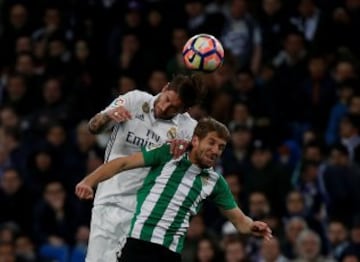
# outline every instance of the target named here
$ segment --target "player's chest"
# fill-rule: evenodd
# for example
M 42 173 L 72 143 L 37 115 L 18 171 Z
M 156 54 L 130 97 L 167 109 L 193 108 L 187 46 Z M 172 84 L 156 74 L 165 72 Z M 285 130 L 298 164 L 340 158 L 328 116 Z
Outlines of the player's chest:
M 177 126 L 171 121 L 154 121 L 148 114 L 140 113 L 133 115 L 133 119 L 127 122 L 123 127 L 122 134 L 123 134 L 125 143 L 138 147 L 149 146 L 155 146 L 160 145 L 164 143 L 168 140 L 176 138 L 178 130 Z

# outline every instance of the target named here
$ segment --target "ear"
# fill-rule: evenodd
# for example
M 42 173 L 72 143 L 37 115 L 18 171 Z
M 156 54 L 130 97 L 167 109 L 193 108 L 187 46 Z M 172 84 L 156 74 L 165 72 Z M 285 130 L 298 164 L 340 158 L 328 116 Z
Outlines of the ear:
M 198 136 L 194 135 L 193 136 L 191 141 L 192 147 L 197 147 L 199 144 L 199 140 Z

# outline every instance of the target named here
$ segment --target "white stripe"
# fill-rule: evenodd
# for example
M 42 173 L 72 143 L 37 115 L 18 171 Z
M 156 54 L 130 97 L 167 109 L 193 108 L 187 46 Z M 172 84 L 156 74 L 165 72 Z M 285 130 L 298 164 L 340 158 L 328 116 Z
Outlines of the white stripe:
M 120 124 L 117 124 L 113 129 L 112 133 L 108 142 L 105 153 L 105 162 L 108 162 L 113 145 L 119 129 L 120 128 Z
M 169 249 L 173 251 L 174 252 L 176 252 L 177 248 L 178 244 L 179 246 L 180 237 L 181 237 L 186 233 L 189 226 L 189 220 L 190 212 L 188 212 L 185 217 L 184 220 L 179 229 L 174 236 L 173 240 L 169 247 Z
M 191 212 L 191 216 L 196 214 L 196 210 L 202 200 L 206 199 L 212 192 L 215 186 L 218 179 L 219 179 L 219 175 L 215 173 L 211 172 L 210 171 L 209 176 L 209 177 L 206 184 L 203 186 L 201 191 L 199 195 L 196 199 L 193 204 L 190 208 L 190 212 L 188 212 L 184 220 L 179 229 L 175 234 L 173 241 L 169 247 L 169 249 L 175 252 L 176 252 L 177 246 L 179 245 L 180 235 L 184 235 L 180 232 L 184 231 L 186 232 L 189 226 L 189 217 Z
M 147 220 L 154 208 L 154 207 L 159 199 L 161 194 L 163 191 L 173 172 L 177 167 L 174 161 L 169 161 L 171 162 L 166 163 L 163 168 L 159 176 L 156 178 L 155 183 L 147 197 L 145 199 L 141 208 L 141 212 L 137 215 L 131 235 L 131 236 L 135 238 L 140 239 L 141 232 L 145 221 Z
M 161 218 L 156 226 L 151 239 L 151 242 L 156 243 L 163 244 L 165 235 L 170 226 L 174 221 L 175 217 L 192 187 L 198 173 L 198 170 L 194 170 L 193 166 L 189 166 L 191 167 L 185 172 L 180 184 L 177 189 L 169 203 L 169 205 Z

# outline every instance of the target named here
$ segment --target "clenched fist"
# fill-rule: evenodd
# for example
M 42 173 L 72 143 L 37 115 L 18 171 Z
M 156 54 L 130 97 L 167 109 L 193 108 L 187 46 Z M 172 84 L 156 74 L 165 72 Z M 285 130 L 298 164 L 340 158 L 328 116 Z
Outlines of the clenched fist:
M 270 240 L 272 237 L 272 232 L 268 225 L 266 223 L 259 221 L 254 221 L 252 224 L 250 229 L 252 234 L 258 237 L 262 237 L 267 240 Z
M 94 192 L 92 188 L 92 187 L 83 182 L 79 182 L 76 186 L 75 190 L 75 194 L 81 199 L 92 199 L 94 196 Z

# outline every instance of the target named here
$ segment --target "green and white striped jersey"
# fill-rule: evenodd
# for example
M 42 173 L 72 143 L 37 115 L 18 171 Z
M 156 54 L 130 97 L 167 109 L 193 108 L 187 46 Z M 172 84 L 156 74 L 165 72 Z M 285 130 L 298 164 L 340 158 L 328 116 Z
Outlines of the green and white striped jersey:
M 173 118 L 168 120 L 156 119 L 154 115 L 154 106 L 157 96 L 153 96 L 145 92 L 134 90 L 118 97 L 109 105 L 107 109 L 112 109 L 119 106 L 123 106 L 132 114 L 132 119 L 121 123 L 117 123 L 111 122 L 110 125 L 114 125 L 112 133 L 105 152 L 105 162 L 120 157 L 127 156 L 140 151 L 142 147 L 158 145 L 164 144 L 167 140 L 176 138 L 181 139 L 190 140 L 197 122 L 187 113 L 177 115 Z M 147 168 L 141 168 L 124 171 L 119 175 L 102 182 L 98 185 L 94 201 L 94 205 L 101 205 L 116 206 L 125 211 L 134 213 L 136 205 L 136 192 L 140 188 L 149 169 Z M 128 233 L 130 222 L 119 217 L 114 223 L 114 227 L 121 224 L 121 229 Z
M 172 159 L 169 145 L 166 144 L 150 151 L 144 150 L 142 151 L 146 167 L 150 166 L 151 168 L 142 186 L 137 194 L 137 207 L 133 218 L 129 235 L 130 237 L 162 245 L 175 252 L 181 253 L 185 236 L 189 225 L 190 216 L 197 214 L 203 200 L 210 196 L 218 207 L 227 210 L 238 207 L 224 178 L 211 169 L 203 169 L 191 163 L 186 153 L 177 159 Z

